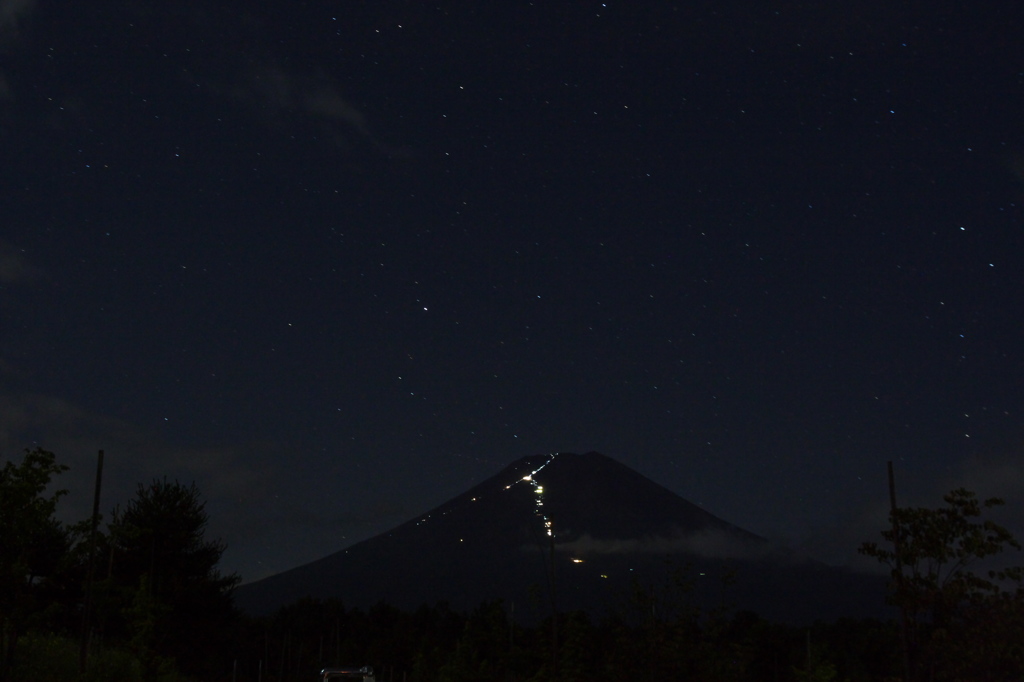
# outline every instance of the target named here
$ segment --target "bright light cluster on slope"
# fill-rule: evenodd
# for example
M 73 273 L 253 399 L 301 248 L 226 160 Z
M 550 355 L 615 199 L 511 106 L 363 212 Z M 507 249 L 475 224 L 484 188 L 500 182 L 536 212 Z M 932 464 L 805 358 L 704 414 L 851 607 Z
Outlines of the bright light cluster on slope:
M 557 457 L 558 452 L 548 454 L 548 459 L 539 467 L 515 482 L 506 486 L 505 489 L 508 490 L 514 485 L 521 482 L 527 482 L 532 486 L 535 494 L 535 514 L 541 518 L 547 535 L 553 537 L 553 526 L 552 522 L 543 511 L 544 502 L 543 498 L 544 488 L 535 478 L 536 474 L 549 464 Z
M 559 453 L 549 453 L 547 460 L 540 466 L 513 483 L 505 486 L 506 491 L 519 482 L 527 482 L 533 487 L 535 495 L 535 514 L 541 518 L 547 535 L 552 537 L 553 533 L 552 521 L 542 512 L 544 487 L 534 479 L 535 475 L 554 460 Z M 432 519 L 433 514 L 427 514 L 415 521 L 416 527 L 425 524 Z M 439 517 L 446 516 L 457 509 L 453 506 L 449 506 L 440 511 Z M 477 502 L 479 497 L 471 497 L 470 502 Z M 465 541 L 460 537 L 459 542 Z

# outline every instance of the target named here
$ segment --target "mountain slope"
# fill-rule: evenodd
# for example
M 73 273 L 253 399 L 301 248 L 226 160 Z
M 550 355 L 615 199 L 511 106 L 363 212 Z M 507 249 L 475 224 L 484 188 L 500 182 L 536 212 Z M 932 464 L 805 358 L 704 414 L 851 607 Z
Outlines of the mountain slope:
M 725 604 L 757 610 L 770 617 L 798 620 L 844 614 L 865 615 L 863 591 L 877 592 L 879 581 L 795 558 L 766 541 L 699 508 L 629 468 L 599 453 L 563 453 L 522 458 L 496 475 L 442 505 L 383 534 L 310 563 L 238 588 L 235 601 L 246 611 L 263 613 L 306 596 L 342 599 L 347 606 L 367 607 L 381 600 L 406 609 L 443 600 L 463 610 L 490 599 L 513 601 L 538 618 L 550 612 L 552 601 L 558 610 L 581 609 L 597 611 L 624 606 L 632 586 L 640 584 L 656 590 L 672 581 L 669 572 L 687 567 L 695 581 L 693 597 L 707 605 Z M 730 570 L 738 575 L 734 585 L 726 589 L 717 578 Z

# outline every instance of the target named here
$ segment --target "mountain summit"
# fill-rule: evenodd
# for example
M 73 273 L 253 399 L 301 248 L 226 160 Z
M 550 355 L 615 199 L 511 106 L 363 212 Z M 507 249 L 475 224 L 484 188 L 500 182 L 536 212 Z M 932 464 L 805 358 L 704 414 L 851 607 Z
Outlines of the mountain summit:
M 687 568 L 694 579 L 695 599 L 759 611 L 765 615 L 791 621 L 845 615 L 865 615 L 863 590 L 878 591 L 876 602 L 882 604 L 880 581 L 797 558 L 766 540 L 718 518 L 622 464 L 597 452 L 584 454 L 562 453 L 521 458 L 474 488 L 392 530 L 302 566 L 237 588 L 236 601 L 242 609 L 260 614 L 304 597 L 339 598 L 348 606 L 365 608 L 382 600 L 405 610 L 444 600 L 456 608 L 471 608 L 486 600 L 502 599 L 528 605 L 541 617 L 554 605 L 559 609 L 603 610 L 624 604 L 632 584 L 665 584 L 667 567 Z M 735 584 L 727 589 L 716 577 L 728 572 L 735 573 Z

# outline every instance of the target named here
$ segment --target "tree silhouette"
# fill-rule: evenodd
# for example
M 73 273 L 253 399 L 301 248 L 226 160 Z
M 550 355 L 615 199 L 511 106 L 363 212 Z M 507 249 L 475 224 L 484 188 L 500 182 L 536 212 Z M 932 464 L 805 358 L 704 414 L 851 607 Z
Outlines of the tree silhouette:
M 865 541 L 858 550 L 891 568 L 889 601 L 904 610 L 908 623 L 908 655 L 913 679 L 925 672 L 935 679 L 997 679 L 1007 669 L 1017 676 L 1024 672 L 1021 631 L 1024 612 L 1023 567 L 990 569 L 982 576 L 970 569 L 981 560 L 999 554 L 1010 548 L 1021 549 L 1021 545 L 1006 528 L 988 519 L 979 520 L 984 510 L 1004 504 L 998 497 L 980 501 L 973 492 L 960 488 L 943 496 L 947 506 L 936 509 L 920 508 L 894 508 L 891 517 L 893 528 L 881 532 L 891 548 Z M 998 627 L 980 627 L 997 623 Z
M 147 485 L 140 484 L 134 498 L 122 509 L 115 509 L 108 529 L 110 548 L 108 592 L 120 608 L 115 612 L 107 610 L 114 627 L 138 646 L 150 648 L 154 655 L 175 659 L 183 671 L 198 674 L 226 655 L 221 649 L 235 616 L 230 593 L 240 579 L 235 575 L 222 575 L 217 567 L 225 546 L 222 542 L 205 538 L 208 517 L 201 495 L 194 484 L 189 486 L 158 479 Z
M 68 547 L 68 535 L 54 516 L 57 502 L 67 491 L 62 489 L 47 495 L 46 491 L 53 477 L 67 470 L 66 466 L 57 464 L 53 453 L 37 448 L 31 451 L 27 450 L 20 465 L 8 460 L 0 470 L 0 626 L 0 642 L 0 680 L 7 679 L 19 634 L 23 631 L 28 618 L 38 607 L 35 597 L 42 584 L 41 580 L 55 570 Z

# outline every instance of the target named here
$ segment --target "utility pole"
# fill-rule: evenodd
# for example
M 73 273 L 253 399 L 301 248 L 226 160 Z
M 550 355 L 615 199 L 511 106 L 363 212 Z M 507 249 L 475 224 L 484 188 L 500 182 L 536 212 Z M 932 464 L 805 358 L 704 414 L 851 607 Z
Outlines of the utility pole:
M 888 461 L 887 465 L 892 527 L 895 556 L 895 564 L 897 588 L 898 592 L 902 595 L 904 587 L 903 583 L 904 579 L 902 561 L 902 552 L 900 532 L 897 509 L 894 474 L 892 461 Z M 904 677 L 909 682 L 913 681 L 910 651 L 910 642 L 908 616 L 905 603 L 901 600 L 900 606 L 901 616 L 901 627 L 904 673 Z
M 552 671 L 553 679 L 557 679 L 559 666 L 558 619 L 558 614 L 556 596 L 556 565 L 555 548 L 554 527 L 553 523 L 549 529 L 550 551 L 550 598 L 552 614 Z
M 104 450 L 99 450 L 98 455 L 89 545 L 89 556 L 84 598 L 80 652 L 80 672 L 85 673 L 87 665 L 88 653 L 91 637 L 92 588 L 95 571 L 96 537 L 99 515 L 104 454 Z
M 511 681 L 512 677 L 511 666 L 514 648 L 514 636 L 515 618 L 514 614 L 515 608 L 515 604 L 514 599 L 510 601 L 510 607 L 508 619 L 509 628 L 508 647 L 508 654 L 506 659 L 505 672 L 505 678 L 507 682 Z

